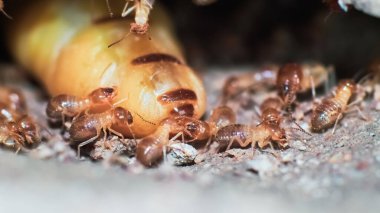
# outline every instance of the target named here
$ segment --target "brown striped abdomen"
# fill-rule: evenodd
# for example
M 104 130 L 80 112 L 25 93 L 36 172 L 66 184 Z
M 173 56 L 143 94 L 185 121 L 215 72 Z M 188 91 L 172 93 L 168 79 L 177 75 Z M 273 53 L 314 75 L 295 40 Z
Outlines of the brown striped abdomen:
M 250 128 L 246 125 L 238 124 L 233 124 L 220 128 L 215 137 L 215 142 L 216 140 L 219 144 L 219 146 L 224 147 L 228 145 L 233 139 L 237 139 L 237 138 L 243 141 L 247 140 L 249 137 L 250 132 Z
M 319 132 L 332 126 L 333 126 L 336 121 L 338 117 L 342 112 L 342 105 L 338 102 L 333 99 L 324 99 L 321 104 L 317 106 L 315 110 L 313 112 L 311 122 L 312 130 L 316 132 Z

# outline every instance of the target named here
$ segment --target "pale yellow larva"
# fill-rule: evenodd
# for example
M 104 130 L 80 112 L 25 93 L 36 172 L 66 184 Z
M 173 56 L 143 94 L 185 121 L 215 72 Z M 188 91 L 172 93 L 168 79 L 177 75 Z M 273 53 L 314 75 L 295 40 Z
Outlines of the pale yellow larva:
M 126 37 L 130 29 L 131 20 L 115 16 L 111 18 L 104 2 L 87 0 L 48 0 L 34 2 L 23 11 L 18 13 L 10 29 L 9 39 L 14 56 L 39 79 L 51 95 L 68 94 L 83 97 L 95 89 L 101 87 L 118 87 L 117 100 L 127 99 L 119 105 L 130 111 L 133 115 L 133 122 L 132 129 L 138 138 L 144 136 L 154 131 L 158 123 L 165 118 L 174 115 L 183 115 L 200 118 L 205 111 L 206 103 L 206 95 L 204 87 L 199 77 L 186 63 L 178 44 L 173 36 L 168 17 L 157 7 L 153 9 L 148 33 L 141 35 L 131 33 Z M 109 48 L 110 44 L 124 36 L 123 40 Z M 123 8 L 124 1 L 120 1 L 120 5 L 114 8 Z

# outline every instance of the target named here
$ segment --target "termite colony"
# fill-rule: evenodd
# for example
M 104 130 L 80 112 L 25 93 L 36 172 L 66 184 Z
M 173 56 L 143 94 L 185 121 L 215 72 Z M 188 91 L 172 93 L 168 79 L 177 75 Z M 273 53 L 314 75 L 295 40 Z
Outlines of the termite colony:
M 22 64 L 30 68 L 53 97 L 48 103 L 46 113 L 50 121 L 61 126 L 64 132 L 69 134 L 68 143 L 77 149 L 78 158 L 88 153 L 86 149 L 99 142 L 107 149 L 113 146 L 110 141 L 111 136 L 118 137 L 124 146 L 135 146 L 134 154 L 140 163 L 148 167 L 156 165 L 167 158 L 169 154 L 174 152 L 184 159 L 181 163 L 188 163 L 194 160 L 196 154 L 192 148 L 196 147 L 204 152 L 227 150 L 234 146 L 264 149 L 268 147 L 273 150 L 289 148 L 293 132 L 297 131 L 309 137 L 314 132 L 324 131 L 333 126 L 332 134 L 344 114 L 353 109 L 360 111 L 358 105 L 364 97 L 361 85 L 347 79 L 339 83 L 330 96 L 320 101 L 316 97 L 315 90 L 328 82 L 333 69 L 320 64 L 310 63 L 299 64 L 289 63 L 279 66 L 269 66 L 254 72 L 228 78 L 221 90 L 222 95 L 220 103 L 206 120 L 200 120 L 206 109 L 206 96 L 204 87 L 199 77 L 186 63 L 177 44 L 166 29 L 164 24 L 152 19 L 152 24 L 148 25 L 148 17 L 153 7 L 154 0 L 142 0 L 126 1 L 120 17 L 124 17 L 134 11 L 136 15 L 133 22 L 115 17 L 107 0 L 109 16 L 93 17 L 90 11 L 101 11 L 105 8 L 92 8 L 82 2 L 77 2 L 81 7 L 65 4 L 60 0 L 54 0 L 52 4 L 63 4 L 58 7 L 49 8 L 48 12 L 40 5 L 34 5 L 32 9 L 48 20 L 49 24 L 27 19 L 14 25 L 13 31 L 18 32 L 10 39 L 14 45 L 14 54 Z M 8 107 L 6 114 L 12 117 L 2 125 L 1 143 L 8 146 L 9 137 L 13 139 L 15 149 L 31 148 L 40 141 L 36 125 L 27 117 L 17 115 L 17 110 Z M 257 113 L 258 120 L 256 124 L 238 122 L 234 102 L 243 100 L 242 94 L 248 94 L 249 99 L 255 96 L 259 90 L 267 94 L 265 99 L 255 101 L 250 110 Z M 51 26 L 63 22 L 60 13 L 70 13 L 77 9 L 85 21 L 76 23 L 75 30 L 69 23 L 58 30 L 65 36 L 52 38 L 44 32 L 51 30 Z M 55 44 L 39 47 L 35 55 L 25 56 L 24 49 L 34 50 L 36 46 L 33 42 L 35 37 L 39 37 Z M 308 93 L 314 99 L 302 107 L 298 95 Z M 306 120 L 311 113 L 308 129 L 298 123 Z M 32 35 L 21 33 L 23 28 L 29 29 Z M 214 1 L 195 1 L 202 5 Z M 213 145 L 217 146 L 215 150 L 209 149 Z M 182 144 L 192 145 L 187 147 Z

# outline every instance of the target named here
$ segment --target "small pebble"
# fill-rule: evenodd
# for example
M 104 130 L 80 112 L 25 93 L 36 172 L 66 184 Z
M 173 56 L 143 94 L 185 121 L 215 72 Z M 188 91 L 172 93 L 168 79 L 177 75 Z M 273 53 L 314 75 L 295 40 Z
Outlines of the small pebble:
M 277 170 L 278 170 L 280 164 L 278 160 L 272 156 L 270 155 L 255 155 L 253 160 L 247 161 L 247 169 L 251 170 L 258 173 L 261 176 L 271 175 L 273 173 Z
M 171 151 L 168 153 L 167 158 L 169 163 L 173 165 L 178 166 L 188 165 L 193 163 L 195 158 L 197 155 L 197 151 L 195 148 L 188 144 L 180 143 L 175 143 L 170 146 Z

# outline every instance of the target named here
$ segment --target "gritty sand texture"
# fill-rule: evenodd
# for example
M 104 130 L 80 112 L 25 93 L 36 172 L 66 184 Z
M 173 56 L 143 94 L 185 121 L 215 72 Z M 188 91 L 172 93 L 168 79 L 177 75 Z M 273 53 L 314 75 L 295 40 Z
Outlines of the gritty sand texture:
M 249 149 L 234 149 L 216 154 L 207 154 L 197 157 L 198 164 L 180 167 L 165 165 L 151 169 L 145 169 L 132 158 L 125 156 L 120 158 L 108 157 L 104 161 L 76 160 L 75 153 L 62 141 L 59 134 L 33 152 L 18 155 L 5 150 L 0 150 L 0 212 L 127 212 L 313 212 L 378 212 L 380 208 L 380 129 L 379 113 L 369 109 L 368 103 L 362 112 L 370 119 L 366 122 L 355 113 L 346 116 L 339 125 L 335 134 L 331 136 L 331 130 L 323 134 L 317 134 L 290 141 L 291 148 L 284 150 L 257 150 L 253 152 Z M 4 82 L 12 82 L 13 86 L 21 87 L 27 95 L 32 116 L 38 119 L 41 124 L 45 124 L 45 117 L 43 112 L 46 102 L 39 89 L 27 82 L 9 66 L 1 69 Z M 219 69 L 211 69 L 204 77 L 207 84 L 210 109 L 217 103 L 221 85 L 228 74 Z M 251 122 L 240 115 L 239 122 Z M 59 130 L 51 130 L 55 135 Z

